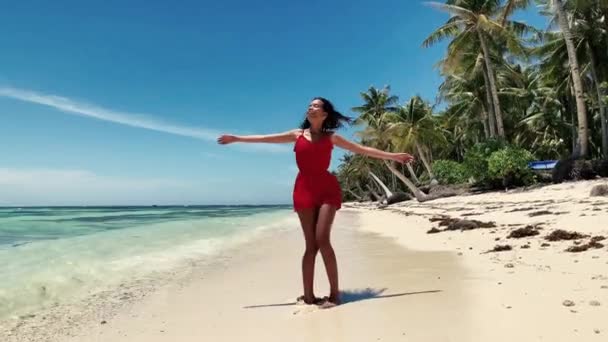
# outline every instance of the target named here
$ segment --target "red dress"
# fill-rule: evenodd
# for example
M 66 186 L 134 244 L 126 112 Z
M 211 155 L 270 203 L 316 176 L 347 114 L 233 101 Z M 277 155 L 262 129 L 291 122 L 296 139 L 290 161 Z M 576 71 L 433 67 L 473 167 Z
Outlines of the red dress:
M 342 199 L 342 195 L 339 183 L 336 177 L 328 171 L 330 163 L 333 144 L 331 141 L 331 135 L 325 135 L 316 142 L 313 143 L 300 134 L 295 143 L 294 148 L 296 161 L 299 171 L 295 181 L 293 196 L 294 211 L 298 211 L 302 209 L 319 207 L 323 204 L 329 204 L 340 210 Z

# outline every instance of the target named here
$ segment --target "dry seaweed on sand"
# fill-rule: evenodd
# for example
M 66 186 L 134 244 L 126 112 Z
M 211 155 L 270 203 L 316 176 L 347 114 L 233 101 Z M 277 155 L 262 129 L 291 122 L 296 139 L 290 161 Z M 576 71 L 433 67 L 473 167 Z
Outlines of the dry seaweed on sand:
M 442 230 L 434 228 L 426 232 L 429 233 L 435 233 L 447 231 L 454 231 L 458 230 L 462 231 L 483 228 L 493 228 L 497 225 L 493 222 L 484 222 L 476 220 L 468 220 L 457 218 L 453 218 L 445 216 L 435 217 L 428 219 L 432 222 L 439 222 L 438 227 L 447 227 Z
M 512 250 L 512 246 L 510 245 L 494 245 L 496 246 L 492 249 L 485 252 L 483 253 L 499 252 L 506 251 L 510 251 Z
M 530 225 L 527 226 L 523 228 L 519 228 L 512 231 L 510 233 L 507 237 L 508 238 L 521 238 L 533 236 L 541 234 L 540 233 L 538 227 Z
M 540 209 L 537 207 L 518 207 L 520 208 L 516 208 L 506 211 L 506 213 L 518 212 L 525 211 L 529 211 L 537 209 Z
M 532 212 L 527 215 L 530 217 L 532 217 L 546 215 L 556 215 L 567 214 L 567 212 L 554 212 L 547 210 L 539 210 L 541 211 Z
M 596 241 L 592 240 L 591 241 L 585 244 L 576 245 L 569 247 L 564 251 L 569 252 L 575 252 L 573 253 L 586 251 L 589 249 L 599 249 L 604 247 L 604 245 Z
M 432 223 L 438 221 L 440 226 L 447 226 L 446 230 L 467 230 L 481 228 L 492 228 L 497 226 L 494 222 L 484 222 L 476 220 L 468 220 L 464 219 L 447 217 L 442 218 L 436 218 L 432 219 Z
M 452 222 L 447 226 L 447 230 L 469 230 L 481 228 L 493 228 L 497 225 L 493 222 L 484 222 L 476 220 L 471 220 L 455 219 L 457 220 Z
M 552 232 L 544 238 L 549 241 L 574 240 L 581 239 L 587 237 L 587 235 L 582 234 L 578 232 L 572 231 L 568 231 L 560 229 L 559 229 Z

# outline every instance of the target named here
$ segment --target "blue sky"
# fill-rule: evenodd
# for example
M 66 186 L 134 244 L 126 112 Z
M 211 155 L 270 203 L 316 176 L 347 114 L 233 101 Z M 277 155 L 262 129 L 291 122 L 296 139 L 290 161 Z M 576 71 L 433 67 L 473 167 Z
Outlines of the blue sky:
M 301 122 L 309 100 L 316 95 L 328 98 L 345 114 L 354 115 L 349 109 L 360 103 L 359 93 L 371 86 L 381 87 L 387 83 L 403 102 L 416 93 L 433 102 L 440 79 L 434 66 L 444 52 L 444 43 L 424 50 L 420 43 L 448 17 L 420 1 L 400 0 L 359 1 L 353 0 L 290 2 L 274 0 L 259 2 L 237 0 L 165 2 L 161 1 L 23 1 L 4 4 L 0 17 L 0 205 L 65 205 L 290 203 L 293 180 L 297 171 L 290 145 L 248 145 L 218 146 L 213 139 L 220 133 L 269 133 L 293 129 Z M 519 16 L 531 23 L 541 26 L 544 22 L 531 12 Z M 336 148 L 332 164 L 335 169 L 343 152 Z M 351 138 L 355 127 L 341 132 Z

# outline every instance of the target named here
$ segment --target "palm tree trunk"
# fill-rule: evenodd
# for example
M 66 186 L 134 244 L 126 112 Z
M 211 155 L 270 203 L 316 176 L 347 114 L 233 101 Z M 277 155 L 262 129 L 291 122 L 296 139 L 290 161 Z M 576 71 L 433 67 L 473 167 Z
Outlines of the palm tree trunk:
M 357 183 L 356 186 L 357 189 L 361 195 L 362 198 L 364 198 L 367 194 L 365 190 L 363 189 L 359 183 Z
M 596 58 L 595 53 L 587 41 L 587 47 L 590 58 L 591 71 L 594 81 L 597 94 L 600 114 L 601 127 L 602 139 L 602 154 L 604 158 L 608 158 L 608 127 L 606 119 L 606 107 L 603 98 L 603 92 L 601 88 L 601 83 L 598 77 L 597 70 L 597 62 Z
M 488 115 L 485 109 L 486 108 L 483 108 L 481 114 L 481 118 L 480 118 L 483 125 L 484 131 L 484 135 L 486 139 L 490 138 L 490 129 L 488 123 Z
M 420 184 L 420 182 L 415 173 L 415 172 L 412 167 L 411 164 L 407 163 L 408 164 L 405 164 L 411 176 L 416 184 Z
M 420 202 L 424 202 L 430 200 L 431 198 L 420 190 L 406 177 L 400 172 L 388 161 L 384 161 L 386 165 L 392 173 L 396 175 L 408 188 L 414 195 L 416 199 Z
M 489 83 L 493 101 L 494 107 L 494 113 L 496 118 L 496 122 L 497 132 L 499 137 L 504 138 L 505 136 L 502 114 L 499 100 L 498 95 L 498 91 L 496 86 L 496 82 L 493 69 L 491 65 L 490 55 L 485 38 L 479 28 L 477 31 L 480 41 L 482 49 L 484 55 L 484 59 L 487 71 Z
M 485 66 L 482 67 L 483 71 L 484 79 L 486 94 L 486 98 L 487 106 L 489 110 L 488 116 L 489 126 L 489 136 L 493 139 L 496 135 L 496 123 L 494 109 L 494 104 L 492 100 L 492 96 L 489 85 L 490 83 L 487 70 Z
M 573 155 L 577 154 L 577 135 L 576 126 L 577 126 L 574 113 L 575 111 L 573 103 L 574 101 L 574 93 L 571 80 L 569 76 L 568 85 L 569 83 L 568 90 L 570 90 L 570 94 L 565 96 L 567 100 L 567 110 L 570 115 L 571 131 L 572 149 Z
M 426 168 L 429 175 L 429 179 L 432 180 L 435 178 L 433 174 L 432 169 L 425 155 L 424 151 L 418 143 L 416 143 L 416 148 L 425 167 Z
M 576 102 L 578 123 L 578 146 L 579 148 L 577 157 L 586 157 L 588 153 L 588 137 L 587 114 L 583 96 L 584 96 L 579 65 L 576 55 L 576 51 L 574 45 L 573 38 L 561 0 L 553 0 L 554 8 L 557 14 L 559 26 L 563 34 L 567 49 L 571 74 L 572 76 Z
M 353 191 L 349 189 L 345 190 L 352 196 L 358 200 L 362 200 L 362 197 L 358 195 Z
M 370 171 L 369 173 L 370 175 L 375 181 L 383 191 L 385 193 L 386 197 L 387 198 L 391 197 L 394 194 L 388 188 L 374 173 Z
M 382 196 L 378 194 L 370 184 L 368 184 L 366 185 L 368 189 L 378 202 L 379 201 L 382 199 Z

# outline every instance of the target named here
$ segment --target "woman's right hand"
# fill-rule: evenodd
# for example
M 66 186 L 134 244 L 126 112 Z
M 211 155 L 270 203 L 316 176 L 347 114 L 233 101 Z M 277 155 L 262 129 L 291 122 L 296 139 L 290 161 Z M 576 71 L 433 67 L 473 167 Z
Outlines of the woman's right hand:
M 218 143 L 223 145 L 224 144 L 228 144 L 233 143 L 238 141 L 237 137 L 233 135 L 221 135 L 217 140 Z

